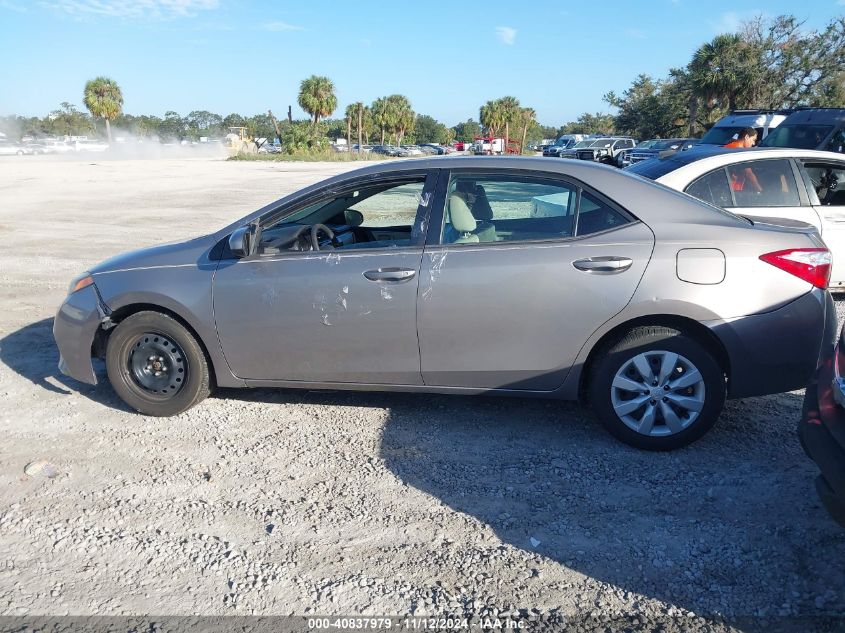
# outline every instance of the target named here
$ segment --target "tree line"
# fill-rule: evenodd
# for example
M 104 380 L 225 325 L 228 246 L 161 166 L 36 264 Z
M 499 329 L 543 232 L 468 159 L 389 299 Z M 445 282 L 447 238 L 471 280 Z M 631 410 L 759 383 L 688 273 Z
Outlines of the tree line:
M 323 148 L 332 140 L 344 138 L 350 143 L 449 143 L 455 140 L 469 141 L 478 136 L 502 136 L 525 147 L 532 142 L 569 133 L 625 134 L 640 138 L 698 136 L 729 111 L 738 108 L 774 109 L 801 106 L 845 106 L 845 17 L 834 18 L 821 30 L 809 30 L 794 16 L 784 15 L 769 19 L 758 17 L 744 23 L 737 33 L 720 34 L 699 47 L 685 66 L 671 69 L 664 79 L 640 73 L 623 93 L 607 92 L 602 99 L 615 113 L 584 113 L 575 120 L 559 126 L 540 125 L 533 108 L 523 107 L 513 95 L 487 101 L 479 109 L 477 121 L 472 118 L 450 127 L 430 116 L 416 113 L 408 97 L 399 93 L 378 98 L 368 105 L 359 100 L 346 106 L 342 118 L 331 118 L 339 108 L 333 81 L 323 76 L 310 76 L 301 82 L 297 101 L 309 119 L 277 121 L 270 111 L 246 117 L 234 112 L 225 116 L 204 110 L 193 110 L 184 116 L 169 110 L 162 116 L 124 114 L 122 90 L 114 80 L 102 76 L 87 82 L 82 95 L 87 114 L 66 101 L 45 117 L 0 117 L 0 130 L 10 136 L 98 134 L 97 121 L 102 121 L 110 141 L 112 126 L 135 136 L 174 140 L 222 137 L 233 127 L 245 127 L 252 137 L 279 138 L 287 152 Z

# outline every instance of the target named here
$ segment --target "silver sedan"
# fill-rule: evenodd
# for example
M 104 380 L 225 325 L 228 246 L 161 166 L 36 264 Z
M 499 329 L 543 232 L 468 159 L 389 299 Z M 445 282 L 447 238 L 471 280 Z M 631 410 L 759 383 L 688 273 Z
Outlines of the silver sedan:
M 446 158 L 378 164 L 337 176 L 289 195 L 224 228 L 189 241 L 134 251 L 97 265 L 74 280 L 53 324 L 63 372 L 84 383 L 97 382 L 91 357 L 103 356 L 109 381 L 126 404 L 147 415 L 173 416 L 199 403 L 216 387 L 284 387 L 511 395 L 586 400 L 605 427 L 620 440 L 644 449 L 667 450 L 690 444 L 715 424 L 726 397 L 754 396 L 802 388 L 834 338 L 835 316 L 827 286 L 831 256 L 812 226 L 788 220 L 748 220 L 645 179 L 585 161 L 552 161 L 530 158 Z

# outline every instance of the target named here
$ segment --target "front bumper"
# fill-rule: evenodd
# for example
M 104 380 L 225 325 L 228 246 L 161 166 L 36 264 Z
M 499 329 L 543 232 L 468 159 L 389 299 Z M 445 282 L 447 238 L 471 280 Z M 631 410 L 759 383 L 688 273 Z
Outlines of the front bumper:
M 59 369 L 62 373 L 83 383 L 95 385 L 97 381 L 92 364 L 92 347 L 97 331 L 104 320 L 108 318 L 108 310 L 102 302 L 94 285 L 92 284 L 68 296 L 60 307 L 54 320 L 53 335 L 60 352 Z
M 832 348 L 836 335 L 837 319 L 833 300 L 829 292 L 817 288 L 788 304 L 770 312 L 731 320 L 705 323 L 723 344 L 728 355 L 731 378 L 728 395 L 732 398 L 759 396 L 803 389 L 819 364 L 819 359 Z
M 806 389 L 802 416 L 798 428 L 799 439 L 806 453 L 817 465 L 822 473 L 815 480 L 816 489 L 823 504 L 833 518 L 845 528 L 845 410 L 843 406 L 845 402 L 845 383 L 839 369 L 845 369 L 845 357 L 841 342 L 824 358 L 815 376 Z

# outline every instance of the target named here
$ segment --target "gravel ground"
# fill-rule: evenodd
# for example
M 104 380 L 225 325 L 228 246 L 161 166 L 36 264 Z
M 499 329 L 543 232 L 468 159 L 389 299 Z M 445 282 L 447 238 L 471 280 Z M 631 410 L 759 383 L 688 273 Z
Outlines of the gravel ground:
M 718 628 L 724 616 L 744 630 L 786 616 L 845 615 L 845 533 L 828 518 L 813 492 L 814 465 L 802 454 L 795 433 L 802 392 L 730 402 L 714 431 L 690 448 L 669 454 L 642 453 L 614 441 L 575 404 L 525 400 L 420 395 L 275 391 L 224 391 L 175 419 L 151 419 L 127 411 L 104 380 L 93 388 L 59 376 L 51 331 L 53 315 L 71 278 L 93 263 L 121 251 L 194 235 L 220 226 L 294 189 L 349 168 L 345 163 L 235 163 L 213 160 L 64 161 L 27 157 L 0 161 L 0 377 L 2 445 L 0 452 L 0 615 L 259 614 L 516 614 L 520 610 L 562 617 L 624 618 L 635 626 L 680 621 L 679 630 Z M 56 467 L 27 475 L 24 466 L 41 458 Z

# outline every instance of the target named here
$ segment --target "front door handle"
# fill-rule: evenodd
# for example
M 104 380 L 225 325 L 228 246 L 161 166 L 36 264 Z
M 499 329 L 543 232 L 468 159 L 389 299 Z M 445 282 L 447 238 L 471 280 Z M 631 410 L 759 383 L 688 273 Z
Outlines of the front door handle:
M 370 270 L 363 273 L 364 277 L 373 282 L 402 283 L 410 280 L 415 276 L 416 271 L 412 269 L 394 268 L 380 268 L 375 270 Z
M 633 265 L 633 260 L 627 257 L 605 256 L 599 256 L 577 260 L 573 262 L 573 266 L 577 269 L 585 272 L 597 274 L 615 274 L 623 272 L 629 269 Z

